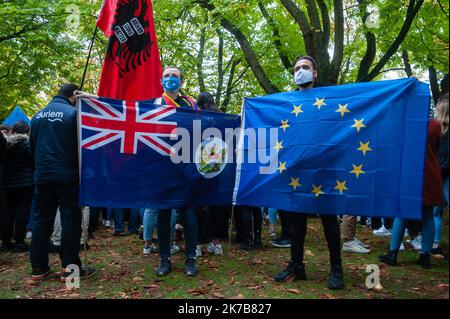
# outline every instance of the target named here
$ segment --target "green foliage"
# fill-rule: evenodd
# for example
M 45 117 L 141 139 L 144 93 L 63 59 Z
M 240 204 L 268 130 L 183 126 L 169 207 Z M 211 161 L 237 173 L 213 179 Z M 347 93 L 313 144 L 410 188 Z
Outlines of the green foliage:
M 261 0 L 280 35 L 275 36 L 273 27 L 262 14 L 257 0 L 211 0 L 215 10 L 208 10 L 199 5 L 199 0 L 153 0 L 156 31 L 163 65 L 174 64 L 180 66 L 185 74 L 185 91 L 195 98 L 200 92 L 201 81 L 205 83 L 205 89 L 215 95 L 220 95 L 220 106 L 226 111 L 238 113 L 244 97 L 266 94 L 257 81 L 235 37 L 221 26 L 221 19 L 226 19 L 237 27 L 245 36 L 267 77 L 279 91 L 293 89 L 292 71 L 285 68 L 281 62 L 280 52 L 293 64 L 296 57 L 305 53 L 305 42 L 299 26 L 285 9 L 280 0 Z M 19 105 L 30 115 L 44 106 L 63 82 L 80 83 L 97 14 L 101 4 L 101 0 L 4 0 L 0 8 L 0 119 L 4 118 L 14 106 Z M 448 1 L 425 0 L 406 37 L 400 47 L 382 70 L 395 69 L 397 76 L 406 76 L 401 70 L 404 66 L 401 53 L 405 49 L 408 53 L 414 74 L 426 79 L 429 66 L 438 70 L 439 79 L 448 72 Z M 380 10 L 380 28 L 368 29 L 362 22 L 360 8 L 355 0 L 343 0 L 344 12 L 344 42 L 343 59 L 339 79 L 340 83 L 355 82 L 359 67 L 366 50 L 365 32 L 370 31 L 375 35 L 377 52 L 372 67 L 378 62 L 399 34 L 405 18 L 408 1 L 364 0 L 365 4 L 377 5 Z M 96 93 L 107 40 L 102 33 L 96 39 L 93 55 L 84 89 Z M 333 56 L 335 36 L 333 1 L 325 0 L 331 24 L 329 55 Z M 80 15 L 80 25 L 77 29 L 67 25 L 71 18 L 70 5 L 77 5 Z M 295 4 L 308 16 L 305 1 L 294 0 Z M 219 52 L 219 36 L 223 36 L 223 52 Z M 220 72 L 219 55 L 223 56 L 222 74 Z M 203 53 L 200 45 L 203 34 L 205 40 Z M 279 40 L 282 46 L 277 49 L 274 40 Z M 380 80 L 387 73 L 383 72 L 375 78 Z M 223 83 L 219 91 L 218 83 Z

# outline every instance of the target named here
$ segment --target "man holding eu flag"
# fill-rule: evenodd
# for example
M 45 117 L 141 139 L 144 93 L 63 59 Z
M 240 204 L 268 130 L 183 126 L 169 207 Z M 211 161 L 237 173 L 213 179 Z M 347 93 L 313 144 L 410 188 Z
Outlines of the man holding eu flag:
M 306 280 L 306 275 L 303 261 L 304 255 L 304 245 L 307 228 L 307 213 L 301 213 L 285 212 L 281 211 L 281 213 L 286 213 L 289 217 L 289 222 L 291 241 L 291 260 L 287 268 L 282 271 L 274 277 L 277 282 L 283 282 L 293 278 L 296 280 Z M 344 285 L 340 246 L 340 230 L 337 216 L 329 215 L 322 215 L 321 217 L 325 235 L 328 245 L 330 255 L 331 271 L 328 283 L 329 289 L 343 289 Z M 297 61 L 294 68 L 295 75 L 295 81 L 298 86 L 299 91 L 307 90 L 316 87 L 323 86 L 316 82 L 318 73 L 316 61 L 312 56 L 302 56 Z

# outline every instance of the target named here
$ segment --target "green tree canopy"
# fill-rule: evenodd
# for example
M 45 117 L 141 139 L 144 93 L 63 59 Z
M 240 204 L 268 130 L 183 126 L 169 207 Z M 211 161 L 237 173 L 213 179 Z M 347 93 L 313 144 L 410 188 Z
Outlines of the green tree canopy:
M 203 91 L 211 91 L 221 109 L 232 112 L 239 112 L 243 97 L 267 94 L 292 89 L 292 68 L 297 56 L 311 54 L 318 60 L 320 81 L 334 83 L 380 80 L 393 73 L 396 77 L 414 75 L 430 82 L 434 98 L 448 91 L 448 1 L 436 0 L 404 0 L 398 1 L 372 0 L 153 0 L 156 30 L 161 57 L 164 65 L 173 64 L 180 66 L 185 74 L 186 92 L 194 97 Z M 29 115 L 42 108 L 63 82 L 80 82 L 101 1 L 71 0 L 12 0 L 3 2 L 0 7 L 0 120 L 16 105 L 22 106 Z M 93 55 L 84 89 L 96 93 L 107 40 L 100 32 L 95 41 Z

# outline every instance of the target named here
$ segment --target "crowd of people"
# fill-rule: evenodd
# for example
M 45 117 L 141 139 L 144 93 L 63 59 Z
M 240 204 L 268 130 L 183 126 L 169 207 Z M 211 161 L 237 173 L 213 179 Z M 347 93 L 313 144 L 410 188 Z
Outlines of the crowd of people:
M 85 268 L 79 256 L 80 249 L 89 249 L 87 239 L 95 240 L 95 233 L 100 225 L 114 229 L 112 236 L 122 236 L 129 233 L 141 237 L 144 256 L 157 252 L 160 257 L 160 266 L 155 270 L 157 276 L 166 276 L 172 269 L 172 255 L 180 252 L 180 242 L 184 237 L 185 273 L 189 276 L 197 276 L 199 269 L 196 259 L 207 250 L 209 254 L 223 255 L 223 242 L 229 240 L 229 228 L 231 223 L 236 231 L 236 240 L 241 250 L 250 251 L 263 248 L 262 233 L 263 225 L 268 224 L 268 232 L 274 248 L 290 248 L 290 261 L 287 267 L 273 276 L 277 282 L 306 279 L 306 272 L 303 260 L 308 218 L 318 217 L 307 213 L 296 213 L 269 208 L 236 206 L 232 220 L 232 207 L 216 206 L 178 210 L 145 208 L 137 209 L 122 208 L 78 207 L 79 181 L 76 101 L 79 96 L 78 86 L 66 83 L 47 106 L 32 118 L 31 126 L 21 120 L 11 127 L 1 127 L 0 142 L 0 185 L 1 251 L 29 252 L 33 280 L 44 280 L 52 271 L 49 265 L 49 253 L 59 253 L 62 268 L 60 272 L 61 281 L 72 273 L 65 268 L 73 264 L 79 266 L 82 278 L 87 278 L 95 274 L 95 268 Z M 387 254 L 379 256 L 380 261 L 393 266 L 397 265 L 397 252 L 404 249 L 404 239 L 406 230 L 412 247 L 421 253 L 417 263 L 427 270 L 431 267 L 430 256 L 434 254 L 442 254 L 442 216 L 448 204 L 448 93 L 440 98 L 436 106 L 436 116 L 429 123 L 424 180 L 423 207 L 423 219 L 419 221 L 410 221 L 397 218 L 366 218 L 346 215 L 338 216 L 320 216 L 329 250 L 330 270 L 328 285 L 330 289 L 344 289 L 344 277 L 341 252 L 369 254 L 370 247 L 357 238 L 357 222 L 371 227 L 375 236 L 392 238 Z M 196 101 L 182 93 L 183 75 L 179 68 L 170 66 L 163 70 L 162 84 L 165 91 L 161 97 L 151 101 L 153 104 L 220 112 L 211 93 L 201 93 Z M 318 70 L 314 58 L 304 55 L 295 63 L 295 81 L 300 91 L 322 86 L 317 80 Z M 26 237 L 31 238 L 31 246 L 27 244 Z M 128 232 L 124 229 L 128 221 Z M 277 237 L 277 223 L 280 230 Z M 341 233 L 344 240 L 341 247 Z

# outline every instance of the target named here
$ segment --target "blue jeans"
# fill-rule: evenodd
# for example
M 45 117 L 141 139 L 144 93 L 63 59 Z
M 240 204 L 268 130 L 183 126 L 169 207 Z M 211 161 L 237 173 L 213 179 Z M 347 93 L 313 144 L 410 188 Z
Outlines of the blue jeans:
M 433 207 L 423 207 L 422 232 L 422 248 L 421 253 L 429 253 L 431 252 L 434 236 L 435 229 L 433 211 Z M 405 220 L 400 218 L 395 218 L 392 229 L 391 241 L 390 246 L 390 250 L 398 250 L 404 237 L 406 226 Z
M 173 232 L 173 227 L 171 227 L 171 221 L 174 215 L 173 210 L 167 209 L 158 209 L 160 210 L 155 210 L 157 215 L 157 220 L 158 242 L 160 257 L 163 258 L 170 258 L 170 237 Z M 195 258 L 196 256 L 197 234 L 198 230 L 196 213 L 195 209 L 180 210 L 180 215 L 184 227 L 184 231 L 186 252 L 186 258 Z
M 143 229 L 144 227 L 143 236 L 143 240 L 147 241 L 151 241 L 153 237 L 154 229 L 157 223 L 157 217 L 158 209 L 152 209 L 148 208 L 141 210 L 141 214 L 143 222 Z M 177 215 L 178 215 L 177 210 L 172 210 L 171 214 L 170 227 L 170 241 L 172 242 L 174 239 L 174 228 L 176 223 Z
M 276 224 L 276 222 L 278 210 L 273 208 L 268 208 L 267 210 L 269 218 L 269 223 L 272 225 Z M 264 218 L 265 216 L 266 208 L 262 207 L 261 206 L 262 217 Z
M 112 209 L 108 209 L 107 217 L 112 218 L 114 221 L 114 228 L 115 232 L 120 233 L 121 233 L 125 232 L 124 221 L 124 209 L 118 208 L 114 208 Z
M 441 216 L 443 209 L 443 207 L 435 207 L 434 210 L 435 231 L 435 234 L 434 243 L 440 244 L 442 237 L 442 216 Z M 449 201 L 449 177 L 446 177 L 443 181 L 443 188 L 445 199 L 445 205 L 448 205 Z

